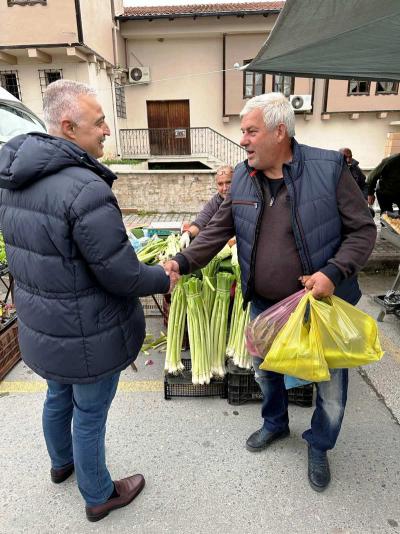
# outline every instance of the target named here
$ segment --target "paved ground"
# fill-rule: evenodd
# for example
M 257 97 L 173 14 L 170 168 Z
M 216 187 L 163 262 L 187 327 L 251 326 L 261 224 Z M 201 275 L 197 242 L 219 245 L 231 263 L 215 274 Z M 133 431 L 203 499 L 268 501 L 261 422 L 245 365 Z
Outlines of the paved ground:
M 148 483 L 142 495 L 132 504 L 96 524 L 90 524 L 85 519 L 82 501 L 74 478 L 58 486 L 50 483 L 48 460 L 41 431 L 41 414 L 45 384 L 20 362 L 0 386 L 2 429 L 0 445 L 0 534 L 87 532 L 207 534 L 211 532 L 233 534 L 289 533 L 300 534 L 394 533 L 400 531 L 400 425 L 400 402 L 397 388 L 400 381 L 399 324 L 394 316 L 388 316 L 380 326 L 383 346 L 388 351 L 381 362 L 363 370 L 364 377 L 356 370 L 351 371 L 349 403 L 340 439 L 330 456 L 333 475 L 331 487 L 323 494 L 315 494 L 308 485 L 306 475 L 306 449 L 300 435 L 309 423 L 312 409 L 290 406 L 291 437 L 258 454 L 251 454 L 243 448 L 246 437 L 260 425 L 259 402 L 235 407 L 218 398 L 164 400 L 162 382 L 163 353 L 152 353 L 153 366 L 145 366 L 146 356 L 140 355 L 137 361 L 138 374 L 129 369 L 123 373 L 120 389 L 110 411 L 107 438 L 107 456 L 111 473 L 116 479 L 135 472 L 144 472 Z M 376 316 L 380 309 L 369 296 L 382 292 L 391 284 L 393 277 L 362 275 L 361 282 L 365 292 L 361 307 Z M 148 329 L 157 335 L 162 327 L 161 318 L 148 318 Z

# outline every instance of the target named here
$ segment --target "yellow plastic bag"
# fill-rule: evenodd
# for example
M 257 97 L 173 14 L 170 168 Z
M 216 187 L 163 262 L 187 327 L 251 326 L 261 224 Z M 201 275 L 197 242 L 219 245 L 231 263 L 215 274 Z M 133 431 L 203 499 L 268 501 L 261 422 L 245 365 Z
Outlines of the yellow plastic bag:
M 311 316 L 311 322 L 315 324 L 315 329 L 322 345 L 324 356 L 329 368 L 350 368 L 372 363 L 380 360 L 383 355 L 378 335 L 378 329 L 376 321 L 370 316 L 336 296 L 321 300 L 316 300 L 310 294 Z
M 277 335 L 260 368 L 266 370 L 289 375 L 313 382 L 328 381 L 330 377 L 328 366 L 324 358 L 323 349 L 320 341 L 320 337 L 316 335 L 314 322 L 311 318 L 310 309 L 310 300 L 311 294 L 307 293 L 301 300 L 284 327 L 280 331 Z

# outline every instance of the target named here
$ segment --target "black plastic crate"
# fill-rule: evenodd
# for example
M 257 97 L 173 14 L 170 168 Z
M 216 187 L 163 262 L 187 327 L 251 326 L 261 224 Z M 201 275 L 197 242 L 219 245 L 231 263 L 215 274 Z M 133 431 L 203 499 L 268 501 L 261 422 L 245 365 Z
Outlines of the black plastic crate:
M 240 405 L 249 401 L 262 400 L 262 393 L 258 384 L 255 379 L 254 373 L 254 369 L 249 370 L 238 368 L 230 359 L 227 366 L 227 393 L 228 403 L 234 405 Z M 307 407 L 312 406 L 313 400 L 313 384 L 306 384 L 308 385 L 289 389 L 288 392 L 288 398 L 289 402 L 300 406 Z
M 225 399 L 227 398 L 226 383 L 226 379 L 220 380 L 211 379 L 210 384 L 204 385 L 195 385 L 192 383 L 191 368 L 191 358 L 182 358 L 182 362 L 185 367 L 183 373 L 177 376 L 170 375 L 166 375 L 164 381 L 164 396 L 165 400 L 169 400 L 173 397 L 207 397 L 218 396 Z

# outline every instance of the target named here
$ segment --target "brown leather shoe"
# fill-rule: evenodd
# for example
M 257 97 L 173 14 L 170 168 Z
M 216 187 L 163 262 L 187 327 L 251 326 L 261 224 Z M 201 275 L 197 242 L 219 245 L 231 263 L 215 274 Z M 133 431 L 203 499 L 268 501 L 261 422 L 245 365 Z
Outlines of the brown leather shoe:
M 52 482 L 57 484 L 61 483 L 71 476 L 71 475 L 74 471 L 74 464 L 71 464 L 63 468 L 57 469 L 51 468 L 50 473 L 51 478 Z
M 111 498 L 103 504 L 91 507 L 86 506 L 86 514 L 88 521 L 95 522 L 100 520 L 107 516 L 111 511 L 125 506 L 131 503 L 142 490 L 145 484 L 145 478 L 140 474 L 137 474 L 118 481 L 114 481 L 115 488 L 119 496 L 114 498 Z

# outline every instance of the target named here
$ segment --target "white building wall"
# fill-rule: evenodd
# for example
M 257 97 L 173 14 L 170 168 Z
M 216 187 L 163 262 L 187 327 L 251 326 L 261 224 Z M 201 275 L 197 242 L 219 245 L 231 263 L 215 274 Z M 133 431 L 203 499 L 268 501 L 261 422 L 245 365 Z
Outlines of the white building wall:
M 151 84 L 126 86 L 127 108 L 127 128 L 148 128 L 146 100 L 167 100 L 188 99 L 190 103 L 190 119 L 192 127 L 208 126 L 212 128 L 220 129 L 222 121 L 222 74 L 221 70 L 222 54 L 222 39 L 217 37 L 207 38 L 177 39 L 165 39 L 162 43 L 156 40 L 128 41 L 128 63 L 132 66 L 140 66 L 136 58 L 140 59 L 141 65 L 150 66 Z

